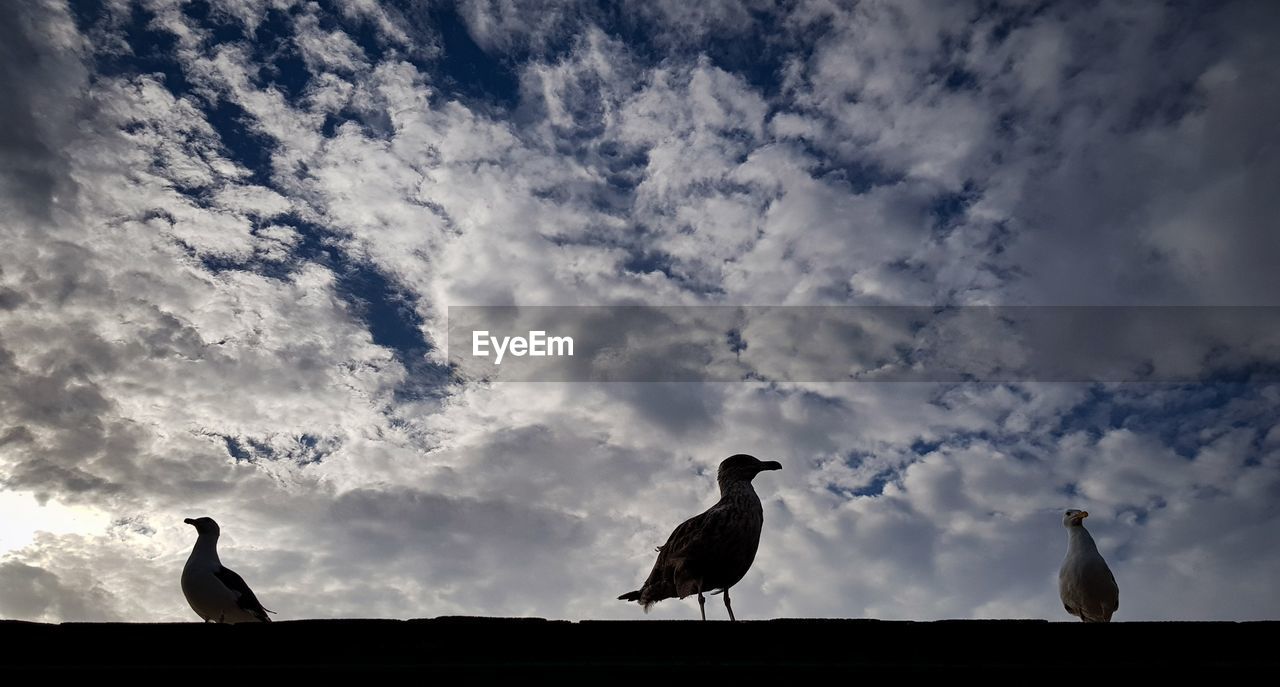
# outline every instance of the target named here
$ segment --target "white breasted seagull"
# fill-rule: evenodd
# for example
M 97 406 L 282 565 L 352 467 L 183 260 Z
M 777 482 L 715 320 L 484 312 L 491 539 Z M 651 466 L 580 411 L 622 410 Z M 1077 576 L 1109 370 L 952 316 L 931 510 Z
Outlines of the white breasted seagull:
M 220 533 L 219 525 L 210 517 L 188 518 L 184 522 L 195 527 L 198 537 L 181 575 L 181 587 L 188 603 L 197 614 L 207 622 L 230 623 L 253 622 L 271 622 L 268 613 L 274 613 L 262 605 L 240 575 L 222 565 L 217 554 L 217 543 Z
M 1086 622 L 1110 622 L 1112 616 L 1119 606 L 1118 586 L 1112 573 L 1099 551 L 1092 537 L 1082 524 L 1088 514 L 1085 510 L 1071 509 L 1064 512 L 1063 525 L 1068 531 L 1068 550 L 1059 572 L 1059 587 L 1060 597 L 1066 611 Z

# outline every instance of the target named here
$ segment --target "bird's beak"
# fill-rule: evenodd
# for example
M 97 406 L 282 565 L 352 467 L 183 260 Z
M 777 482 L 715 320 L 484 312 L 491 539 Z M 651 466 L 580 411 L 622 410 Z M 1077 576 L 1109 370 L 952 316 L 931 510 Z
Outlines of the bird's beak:
M 776 461 L 765 461 L 767 462 L 762 462 L 760 467 L 761 471 L 774 470 L 781 470 L 782 468 L 781 464 Z
M 1089 516 L 1089 513 L 1086 511 L 1079 513 L 1077 517 L 1077 520 L 1082 521 Z
M 196 524 L 195 520 L 190 518 L 186 518 L 183 522 L 187 524 L 195 526 Z

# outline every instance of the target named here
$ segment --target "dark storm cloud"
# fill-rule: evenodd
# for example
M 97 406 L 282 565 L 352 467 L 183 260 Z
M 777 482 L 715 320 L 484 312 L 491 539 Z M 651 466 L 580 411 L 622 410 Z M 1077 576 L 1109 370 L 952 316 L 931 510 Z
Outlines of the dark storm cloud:
M 325 545 L 336 548 L 342 561 L 330 560 L 335 567 L 362 569 L 373 578 L 386 573 L 383 562 L 393 559 L 404 574 L 425 580 L 464 580 L 472 577 L 471 588 L 460 595 L 486 604 L 505 603 L 505 596 L 520 596 L 528 589 L 547 589 L 567 582 L 572 573 L 559 562 L 592 544 L 592 533 L 583 520 L 555 510 L 522 503 L 457 498 L 400 488 L 357 489 L 340 495 L 328 510 L 329 532 L 340 538 Z M 540 579 L 523 580 L 527 574 Z
M 8 618 L 77 618 L 89 621 L 112 621 L 120 619 L 113 614 L 103 612 L 110 595 L 100 588 L 83 589 L 74 584 L 68 585 L 55 574 L 41 568 L 12 561 L 0 562 L 0 614 Z
M 79 36 L 65 24 L 57 9 L 46 4 L 4 0 L 0 5 L 0 10 L 7 18 L 0 30 L 0 91 L 6 95 L 0 103 L 0 192 L 7 214 L 19 210 L 28 218 L 47 221 L 50 217 L 50 206 L 60 199 L 71 203 L 75 191 L 62 150 L 83 104 L 79 97 L 88 74 L 79 61 Z
M 1280 58 L 1280 51 L 1268 36 L 1280 17 L 1274 4 L 1226 3 L 1207 12 L 1134 7 L 1138 24 L 1100 22 L 1097 32 L 1080 29 L 1095 22 L 1089 15 L 1065 15 L 1038 32 L 1008 39 L 1009 50 L 1039 51 L 1029 41 L 1055 36 L 1064 61 L 1078 66 L 1068 72 L 1049 73 L 1038 91 L 1025 85 L 1008 89 L 1014 114 L 1015 147 L 1049 147 L 1041 163 L 1016 170 L 1027 174 L 1020 200 L 1012 210 L 1021 227 L 1007 254 L 1020 264 L 1038 267 L 1026 280 L 1029 298 L 1080 303 L 1272 304 L 1276 272 L 1266 267 L 1280 257 L 1280 244 L 1272 220 L 1280 211 L 1264 180 L 1280 174 L 1280 156 L 1263 153 L 1280 146 L 1280 135 L 1268 123 L 1280 116 L 1280 90 L 1267 75 Z

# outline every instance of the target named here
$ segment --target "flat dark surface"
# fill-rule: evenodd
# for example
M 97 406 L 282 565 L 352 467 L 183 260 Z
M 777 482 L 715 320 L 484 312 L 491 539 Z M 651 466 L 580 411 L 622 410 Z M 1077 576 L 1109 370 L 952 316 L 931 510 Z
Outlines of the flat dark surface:
M 409 670 L 419 675 L 504 672 L 531 675 L 562 672 L 640 677 L 659 673 L 674 676 L 772 672 L 802 676 L 821 671 L 863 676 L 870 672 L 998 672 L 1029 677 L 1113 676 L 1117 673 L 1166 674 L 1257 672 L 1267 676 L 1280 666 L 1278 623 L 1117 623 L 1106 625 L 1036 621 L 949 621 L 925 623 L 860 620 L 779 620 L 731 623 L 686 621 L 549 621 L 537 619 L 440 618 L 425 620 L 316 620 L 230 626 L 196 624 L 46 624 L 0 621 L 0 669 L 34 670 L 42 672 L 86 670 L 155 671 L 202 675 L 219 673 L 292 674 L 319 669 L 327 673 Z

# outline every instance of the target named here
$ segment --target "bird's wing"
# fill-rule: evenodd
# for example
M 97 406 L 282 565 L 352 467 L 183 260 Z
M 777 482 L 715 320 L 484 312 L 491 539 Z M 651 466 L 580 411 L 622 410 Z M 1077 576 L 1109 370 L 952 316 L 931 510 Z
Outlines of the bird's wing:
M 658 548 L 658 555 L 652 569 L 641 590 L 641 599 L 648 603 L 670 597 L 682 597 L 697 591 L 697 580 L 690 576 L 694 562 L 700 557 L 704 535 L 711 521 L 716 518 L 714 507 L 708 511 L 684 521 L 671 534 L 666 543 Z
M 741 523 L 735 518 L 735 513 L 721 502 L 702 513 L 686 521 L 674 530 L 666 544 L 662 546 L 660 558 L 664 557 L 695 560 L 719 557 L 727 552 L 722 550 L 731 539 L 728 535 L 738 529 Z
M 1118 591 L 1118 585 L 1111 570 L 1103 558 L 1099 555 L 1096 562 L 1097 569 L 1092 573 L 1095 577 L 1095 584 L 1103 604 L 1103 609 L 1108 619 L 1119 607 Z
M 230 569 L 225 567 L 220 567 L 214 574 L 225 586 L 238 594 L 237 603 L 240 608 L 264 621 L 269 621 L 266 613 L 274 613 L 261 604 L 241 576 Z
M 718 561 L 735 553 L 732 549 L 734 539 L 731 535 L 739 526 L 732 511 L 718 504 L 706 511 L 682 523 L 672 534 L 666 544 L 660 548 L 659 562 L 680 563 L 692 573 L 701 569 L 706 562 Z
M 1118 588 L 1113 575 L 1105 561 L 1100 555 L 1096 554 L 1087 558 L 1083 564 L 1083 578 L 1090 592 L 1101 597 L 1117 595 Z
M 1095 552 L 1088 555 L 1082 555 L 1069 570 L 1063 594 L 1063 603 L 1075 607 L 1074 612 L 1069 606 L 1068 611 L 1087 620 L 1108 620 L 1118 608 L 1118 586 L 1111 571 L 1102 557 Z
M 667 542 L 659 548 L 659 561 L 685 558 L 695 551 L 702 532 L 706 530 L 710 520 L 714 518 L 713 509 L 687 520 L 677 527 L 669 537 Z

